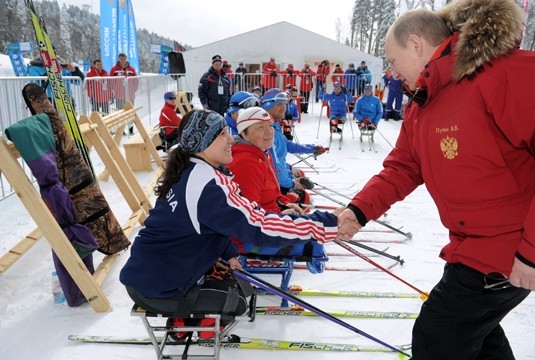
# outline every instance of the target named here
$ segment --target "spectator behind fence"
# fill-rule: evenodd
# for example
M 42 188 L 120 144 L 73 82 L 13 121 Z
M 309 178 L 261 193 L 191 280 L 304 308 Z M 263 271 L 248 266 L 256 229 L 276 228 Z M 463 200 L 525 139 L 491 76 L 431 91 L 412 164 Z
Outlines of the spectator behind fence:
M 327 60 L 323 60 L 318 66 L 318 68 L 316 72 L 316 90 L 315 99 L 317 103 L 322 97 L 324 90 L 325 83 L 327 79 L 327 77 L 330 73 L 330 68 L 329 61 Z
M 300 92 L 303 97 L 303 100 L 301 104 L 301 111 L 304 113 L 308 113 L 308 108 L 310 101 L 310 94 L 313 88 L 313 77 L 317 74 L 312 70 L 310 69 L 310 65 L 307 63 L 305 63 L 303 69 L 299 74 L 300 78 L 300 87 L 299 85 Z
M 87 91 L 92 107 L 92 111 L 96 112 L 100 112 L 105 114 L 109 113 L 109 109 L 110 91 L 108 81 L 107 79 L 93 79 L 90 81 L 86 81 Z M 96 59 L 87 74 L 87 78 L 98 77 L 109 77 L 108 72 L 103 68 L 101 59 Z
M 222 59 L 220 55 L 214 55 L 212 58 L 212 65 L 201 77 L 198 89 L 198 95 L 204 109 L 208 109 L 216 112 L 223 116 L 227 110 L 229 103 L 231 81 L 224 70 L 222 68 Z
M 333 83 L 337 82 L 341 85 L 344 86 L 344 75 L 343 77 L 344 72 L 341 67 L 340 64 L 336 64 L 335 67 L 335 68 L 331 76 L 331 80 Z
M 365 61 L 362 61 L 360 66 L 358 70 L 357 69 L 358 79 L 358 88 L 357 92 L 359 96 L 360 95 L 364 92 L 363 91 L 365 85 L 370 83 L 371 81 L 371 73 L 368 68 Z
M 118 60 L 115 66 L 113 66 L 109 73 L 110 77 L 123 77 L 126 79 L 115 79 L 112 87 L 113 95 L 115 102 L 115 109 L 123 109 L 126 101 L 130 101 L 134 105 L 136 92 L 139 86 L 139 81 L 136 70 L 131 66 L 127 60 L 127 55 L 121 52 L 118 56 Z M 130 134 L 133 134 L 133 121 L 128 124 Z
M 236 68 L 235 73 L 236 77 L 235 78 L 235 91 L 247 91 L 249 84 L 249 82 L 247 78 L 247 70 L 243 62 L 239 62 L 239 66 Z
M 263 88 L 263 92 L 271 88 L 273 88 L 277 86 L 278 67 L 276 63 L 274 58 L 270 58 L 269 62 L 266 63 L 263 67 L 262 84 Z
M 351 93 L 352 97 L 356 95 L 357 83 L 357 79 L 358 75 L 353 63 L 350 63 L 344 73 L 345 87 L 348 92 Z

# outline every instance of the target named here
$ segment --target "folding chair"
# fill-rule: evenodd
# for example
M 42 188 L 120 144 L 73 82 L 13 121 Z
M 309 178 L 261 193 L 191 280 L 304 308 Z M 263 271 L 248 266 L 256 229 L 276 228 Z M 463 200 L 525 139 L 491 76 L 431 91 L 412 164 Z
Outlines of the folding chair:
M 179 138 L 178 137 L 171 141 L 166 140 L 165 131 L 166 128 L 170 128 L 177 129 L 177 127 L 175 126 L 163 126 L 155 125 L 154 129 L 158 128 L 160 129 L 159 136 L 161 141 L 161 145 L 156 149 L 160 149 L 167 153 L 168 150 L 173 146 L 179 142 Z

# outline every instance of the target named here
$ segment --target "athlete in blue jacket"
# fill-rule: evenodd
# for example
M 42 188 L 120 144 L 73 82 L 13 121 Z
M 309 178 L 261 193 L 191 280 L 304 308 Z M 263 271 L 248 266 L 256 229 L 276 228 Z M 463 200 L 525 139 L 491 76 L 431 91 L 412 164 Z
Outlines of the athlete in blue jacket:
M 330 113 L 329 117 L 330 119 L 330 126 L 331 132 L 342 132 L 342 130 L 337 126 L 345 122 L 349 104 L 353 104 L 353 98 L 350 92 L 343 91 L 341 84 L 338 82 L 334 82 L 333 85 L 334 89 L 332 93 L 328 93 L 323 96 L 323 101 L 328 101 L 329 105 Z
M 247 307 L 244 292 L 229 297 L 229 283 L 205 275 L 219 258 L 227 261 L 232 268 L 239 267 L 239 262 L 234 258 L 239 253 L 228 238 L 233 237 L 261 246 L 273 246 L 292 245 L 304 240 L 330 241 L 336 238 L 336 215 L 318 211 L 308 216 L 282 215 L 266 212 L 240 195 L 239 186 L 220 168 L 232 160 L 231 147 L 233 140 L 229 133 L 223 117 L 214 112 L 206 110 L 193 110 L 184 116 L 179 128 L 180 144 L 170 153 L 167 166 L 156 188 L 157 201 L 132 247 L 130 256 L 120 274 L 120 281 L 125 285 L 130 296 L 136 303 L 147 310 L 174 317 L 184 317 L 192 313 L 220 313 L 227 308 L 229 314 L 243 314 Z
M 367 83 L 364 87 L 364 95 L 357 100 L 354 112 L 355 117 L 358 123 L 364 123 L 371 122 L 376 128 L 381 118 L 383 113 L 381 100 L 372 94 L 372 85 Z

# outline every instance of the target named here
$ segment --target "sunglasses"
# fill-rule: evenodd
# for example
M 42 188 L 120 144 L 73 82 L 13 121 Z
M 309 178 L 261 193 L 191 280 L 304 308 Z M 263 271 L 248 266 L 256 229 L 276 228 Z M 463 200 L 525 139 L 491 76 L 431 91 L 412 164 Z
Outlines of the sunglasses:
M 255 96 L 248 98 L 238 103 L 232 103 L 231 105 L 239 108 L 246 109 L 252 107 L 260 107 L 260 103 L 259 99 Z
M 501 273 L 497 272 L 493 272 L 486 274 L 484 277 L 484 289 L 489 290 L 499 290 L 511 287 L 512 286 L 509 281 L 508 277 Z
M 170 97 L 172 98 L 168 98 L 168 100 L 176 100 L 176 97 Z

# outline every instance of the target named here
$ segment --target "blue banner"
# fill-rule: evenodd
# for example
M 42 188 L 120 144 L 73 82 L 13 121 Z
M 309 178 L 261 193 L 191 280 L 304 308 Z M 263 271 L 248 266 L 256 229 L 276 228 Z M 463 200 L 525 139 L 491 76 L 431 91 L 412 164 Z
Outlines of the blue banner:
M 162 74 L 169 74 L 169 65 L 168 54 L 173 51 L 173 48 L 169 46 L 165 45 L 150 45 L 150 52 L 153 53 L 161 55 L 161 60 L 159 69 L 159 73 Z
M 10 43 L 7 45 L 8 55 L 12 64 L 13 69 L 16 76 L 28 76 L 28 69 L 24 62 L 22 55 L 24 53 L 33 51 L 33 44 L 30 42 L 19 42 L 15 43 Z
M 101 59 L 105 70 L 109 72 L 116 62 L 119 53 L 118 48 L 118 0 L 100 0 L 100 31 L 101 53 Z M 124 0 L 120 1 L 124 3 Z
M 135 18 L 131 0 L 127 0 L 128 8 L 128 18 L 129 24 L 128 29 L 129 33 L 128 40 L 129 45 L 127 55 L 128 53 L 129 62 L 131 66 L 135 69 L 137 74 L 140 74 L 140 70 L 139 55 L 137 37 L 137 32 L 135 22 Z

